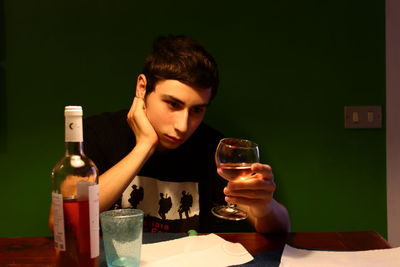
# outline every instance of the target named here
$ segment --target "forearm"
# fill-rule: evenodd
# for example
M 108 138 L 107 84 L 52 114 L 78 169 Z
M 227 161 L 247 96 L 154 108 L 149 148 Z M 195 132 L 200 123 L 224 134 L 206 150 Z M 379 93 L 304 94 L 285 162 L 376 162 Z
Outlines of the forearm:
M 131 152 L 115 165 L 99 177 L 100 212 L 109 209 L 121 196 L 124 191 L 129 185 L 134 178 L 140 170 L 144 164 L 153 152 L 154 148 L 150 146 L 142 145 L 141 146 L 137 145 Z
M 256 231 L 261 233 L 280 232 L 290 232 L 290 220 L 288 212 L 286 208 L 280 203 L 273 199 L 270 204 L 270 207 L 265 215 L 261 217 L 256 217 L 250 207 L 248 210 L 248 219 L 253 226 Z

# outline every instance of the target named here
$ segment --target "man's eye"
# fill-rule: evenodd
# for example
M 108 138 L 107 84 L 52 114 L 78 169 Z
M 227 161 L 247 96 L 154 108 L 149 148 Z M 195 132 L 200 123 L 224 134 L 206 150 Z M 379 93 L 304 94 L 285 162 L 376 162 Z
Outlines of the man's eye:
M 197 108 L 193 108 L 192 111 L 197 114 L 203 113 L 205 109 L 206 108 L 200 107 L 195 107 Z
M 179 108 L 179 104 L 175 102 L 169 101 L 167 101 L 167 103 L 171 108 L 175 109 Z

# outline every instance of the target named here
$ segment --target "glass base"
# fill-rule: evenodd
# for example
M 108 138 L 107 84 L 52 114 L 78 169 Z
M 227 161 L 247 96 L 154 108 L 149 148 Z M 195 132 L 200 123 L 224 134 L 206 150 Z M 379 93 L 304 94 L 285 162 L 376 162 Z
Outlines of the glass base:
M 237 221 L 243 220 L 247 218 L 247 214 L 246 212 L 239 209 L 234 206 L 217 206 L 211 209 L 211 210 L 214 216 L 224 219 L 230 220 Z
M 126 257 L 120 257 L 122 258 L 118 258 L 115 260 L 111 262 L 113 263 L 109 264 L 108 263 L 108 267 L 137 267 L 139 266 L 139 262 L 135 259 Z

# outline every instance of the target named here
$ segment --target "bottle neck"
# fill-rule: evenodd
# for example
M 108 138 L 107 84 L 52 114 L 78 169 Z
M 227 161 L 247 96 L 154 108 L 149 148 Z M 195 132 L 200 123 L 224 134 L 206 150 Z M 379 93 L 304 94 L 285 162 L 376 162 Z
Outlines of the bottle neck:
M 66 156 L 73 155 L 83 155 L 83 142 L 65 142 L 65 152 Z

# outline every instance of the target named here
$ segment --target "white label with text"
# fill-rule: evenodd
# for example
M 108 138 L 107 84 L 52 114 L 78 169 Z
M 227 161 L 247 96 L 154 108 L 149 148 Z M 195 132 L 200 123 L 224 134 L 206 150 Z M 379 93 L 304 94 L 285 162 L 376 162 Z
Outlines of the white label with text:
M 57 250 L 66 251 L 65 240 L 64 217 L 63 208 L 63 198 L 62 194 L 59 194 L 55 192 L 52 192 L 52 211 L 53 215 L 54 233 L 54 239 L 55 247 Z

